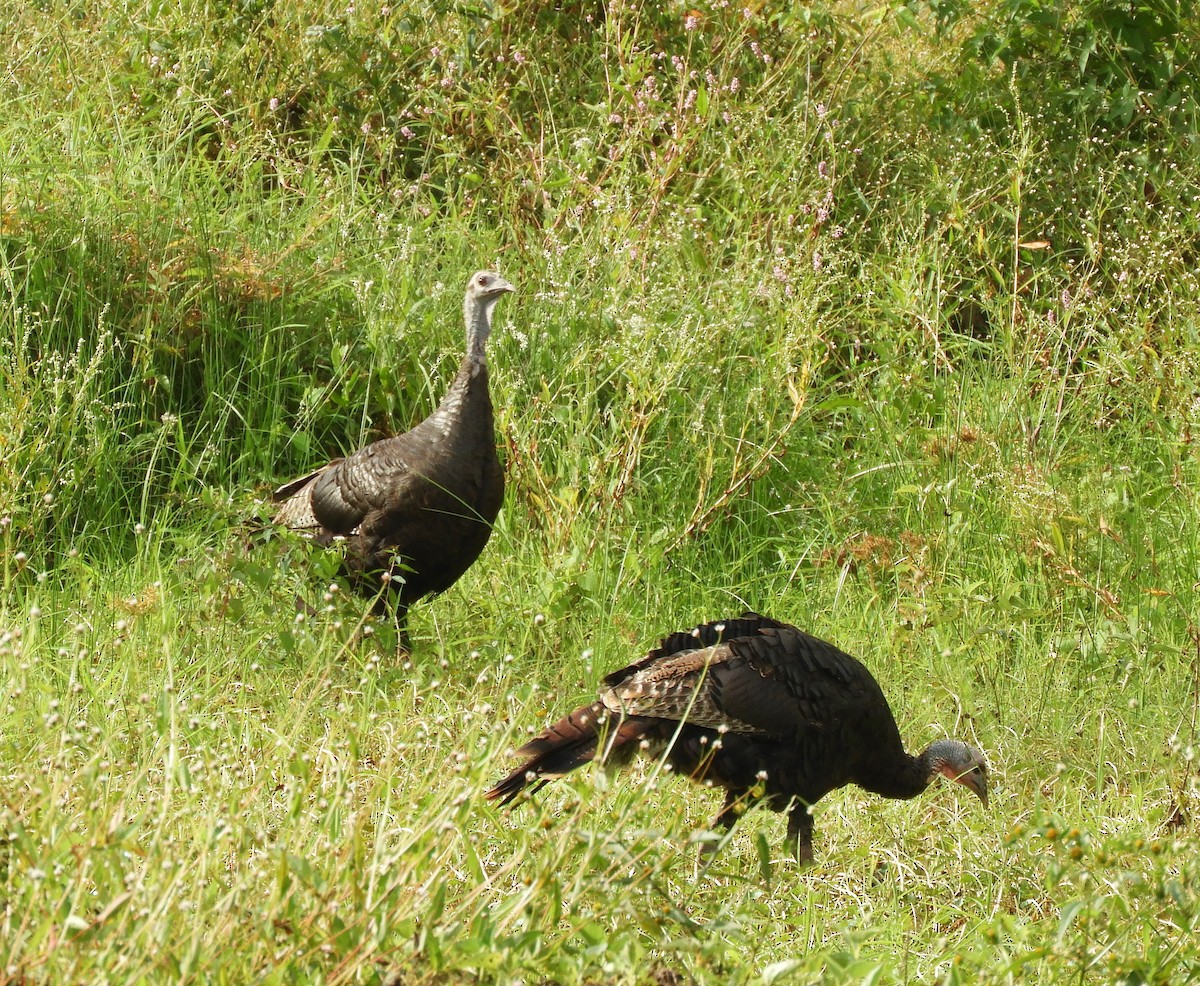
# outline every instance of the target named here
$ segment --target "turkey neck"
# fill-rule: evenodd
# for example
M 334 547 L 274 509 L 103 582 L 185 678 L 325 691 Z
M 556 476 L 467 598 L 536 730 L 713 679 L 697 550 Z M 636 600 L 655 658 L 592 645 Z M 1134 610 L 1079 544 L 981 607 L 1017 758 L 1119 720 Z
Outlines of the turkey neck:
M 434 415 L 446 422 L 443 427 L 460 427 L 444 420 L 461 421 L 467 408 L 477 404 L 481 409 L 465 416 L 473 420 L 490 436 L 492 429 L 492 414 L 488 388 L 488 373 L 485 351 L 485 343 L 491 331 L 492 313 L 498 298 L 480 300 L 468 295 L 464 301 L 464 318 L 467 329 L 467 344 L 466 353 L 455 379 Z
M 483 372 L 486 380 L 486 367 L 485 344 L 490 334 L 492 325 L 492 313 L 500 297 L 496 296 L 480 299 L 468 294 L 464 301 L 464 319 L 467 331 L 465 368 L 469 370 L 469 374 L 473 377 Z
M 893 799 L 910 799 L 924 792 L 932 780 L 932 773 L 928 749 L 919 756 L 912 756 L 902 749 L 896 755 L 881 758 L 870 775 L 856 780 L 859 786 L 870 792 Z

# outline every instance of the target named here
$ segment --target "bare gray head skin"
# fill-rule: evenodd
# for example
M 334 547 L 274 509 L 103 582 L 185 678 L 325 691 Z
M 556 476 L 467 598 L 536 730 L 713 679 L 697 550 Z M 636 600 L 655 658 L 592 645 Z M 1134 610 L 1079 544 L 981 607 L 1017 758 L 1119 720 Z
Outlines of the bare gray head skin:
M 468 283 L 464 299 L 464 318 L 467 330 L 467 351 L 473 363 L 482 364 L 484 360 L 484 345 L 491 331 L 492 313 L 501 296 L 516 290 L 509 282 L 493 271 L 481 270 L 472 275 Z
M 988 802 L 987 781 L 987 766 L 982 754 L 971 746 L 958 740 L 944 739 L 933 742 L 920 757 L 928 771 L 928 778 L 930 782 L 939 774 L 965 786 L 979 797 L 986 808 Z

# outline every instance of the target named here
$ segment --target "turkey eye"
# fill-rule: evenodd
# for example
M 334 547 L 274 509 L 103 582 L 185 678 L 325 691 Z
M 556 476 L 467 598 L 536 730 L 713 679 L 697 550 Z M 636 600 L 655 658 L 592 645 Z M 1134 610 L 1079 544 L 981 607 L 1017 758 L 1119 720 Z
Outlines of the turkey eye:
M 481 276 L 477 279 L 477 283 L 481 286 L 486 286 L 489 279 L 485 276 Z

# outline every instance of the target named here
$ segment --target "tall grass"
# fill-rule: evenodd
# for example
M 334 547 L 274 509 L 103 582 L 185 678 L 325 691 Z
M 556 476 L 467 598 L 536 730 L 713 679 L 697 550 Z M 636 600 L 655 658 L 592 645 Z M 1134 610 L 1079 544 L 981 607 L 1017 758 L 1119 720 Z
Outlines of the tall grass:
M 0 982 L 1175 982 L 1196 962 L 1195 752 L 1200 701 L 1196 142 L 1185 94 L 1195 15 L 1152 22 L 1172 36 L 1177 76 L 1156 75 L 1125 123 L 1123 71 L 1137 77 L 1136 19 L 1110 27 L 1104 5 L 1070 5 L 1056 37 L 1015 9 L 836 8 L 788 12 L 750 6 L 305 4 L 50 2 L 0 13 L 5 69 L 0 86 L 0 696 Z M 717 798 L 647 761 L 620 778 L 586 770 L 506 813 L 481 799 L 516 744 L 666 632 L 748 607 L 793 621 L 862 657 L 883 683 L 911 749 L 948 733 L 974 739 L 994 768 L 988 811 L 941 786 L 906 804 L 841 790 L 817 805 L 817 864 L 801 870 L 785 852 L 779 818 L 753 810 L 708 864 L 695 862 Z M 335 583 L 336 561 L 262 528 L 258 497 L 280 479 L 423 418 L 443 392 L 461 356 L 460 285 L 482 265 L 500 267 L 518 286 L 489 346 L 509 491 L 491 545 L 456 588 L 416 610 L 411 658 Z M 1088 69 L 1078 45 L 1123 38 Z

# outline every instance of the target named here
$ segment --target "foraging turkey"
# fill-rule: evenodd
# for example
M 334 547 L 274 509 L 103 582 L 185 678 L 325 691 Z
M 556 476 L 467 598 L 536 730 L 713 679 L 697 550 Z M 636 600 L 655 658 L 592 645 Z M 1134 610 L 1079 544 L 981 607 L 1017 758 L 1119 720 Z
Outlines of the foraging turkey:
M 472 275 L 466 290 L 463 309 L 467 333 L 466 353 L 456 377 L 438 408 L 409 432 L 373 443 L 278 488 L 272 500 L 282 503 L 274 522 L 308 534 L 320 545 L 345 542 L 344 568 L 361 592 L 376 599 L 376 611 L 386 611 L 385 597 L 391 597 L 402 642 L 407 642 L 406 621 L 408 607 L 420 597 L 450 588 L 479 556 L 489 538 L 503 498 L 504 476 L 496 448 L 485 351 L 495 305 L 513 286 L 496 272 L 480 271 Z
M 884 797 L 906 799 L 921 794 L 939 773 L 967 787 L 987 805 L 987 767 L 981 753 L 961 741 L 941 738 L 916 757 L 905 752 L 892 712 L 876 680 L 861 663 L 831 645 L 789 625 L 750 613 L 668 636 L 643 659 L 606 677 L 596 703 L 578 708 L 516 751 L 526 762 L 486 793 L 502 804 L 592 760 L 624 765 L 641 749 L 666 758 L 672 769 L 697 781 L 723 787 L 727 795 L 713 826 L 728 830 L 752 798 L 761 797 L 773 811 L 789 810 L 788 836 L 800 862 L 812 861 L 813 821 L 807 809 L 832 790 L 851 783 Z

